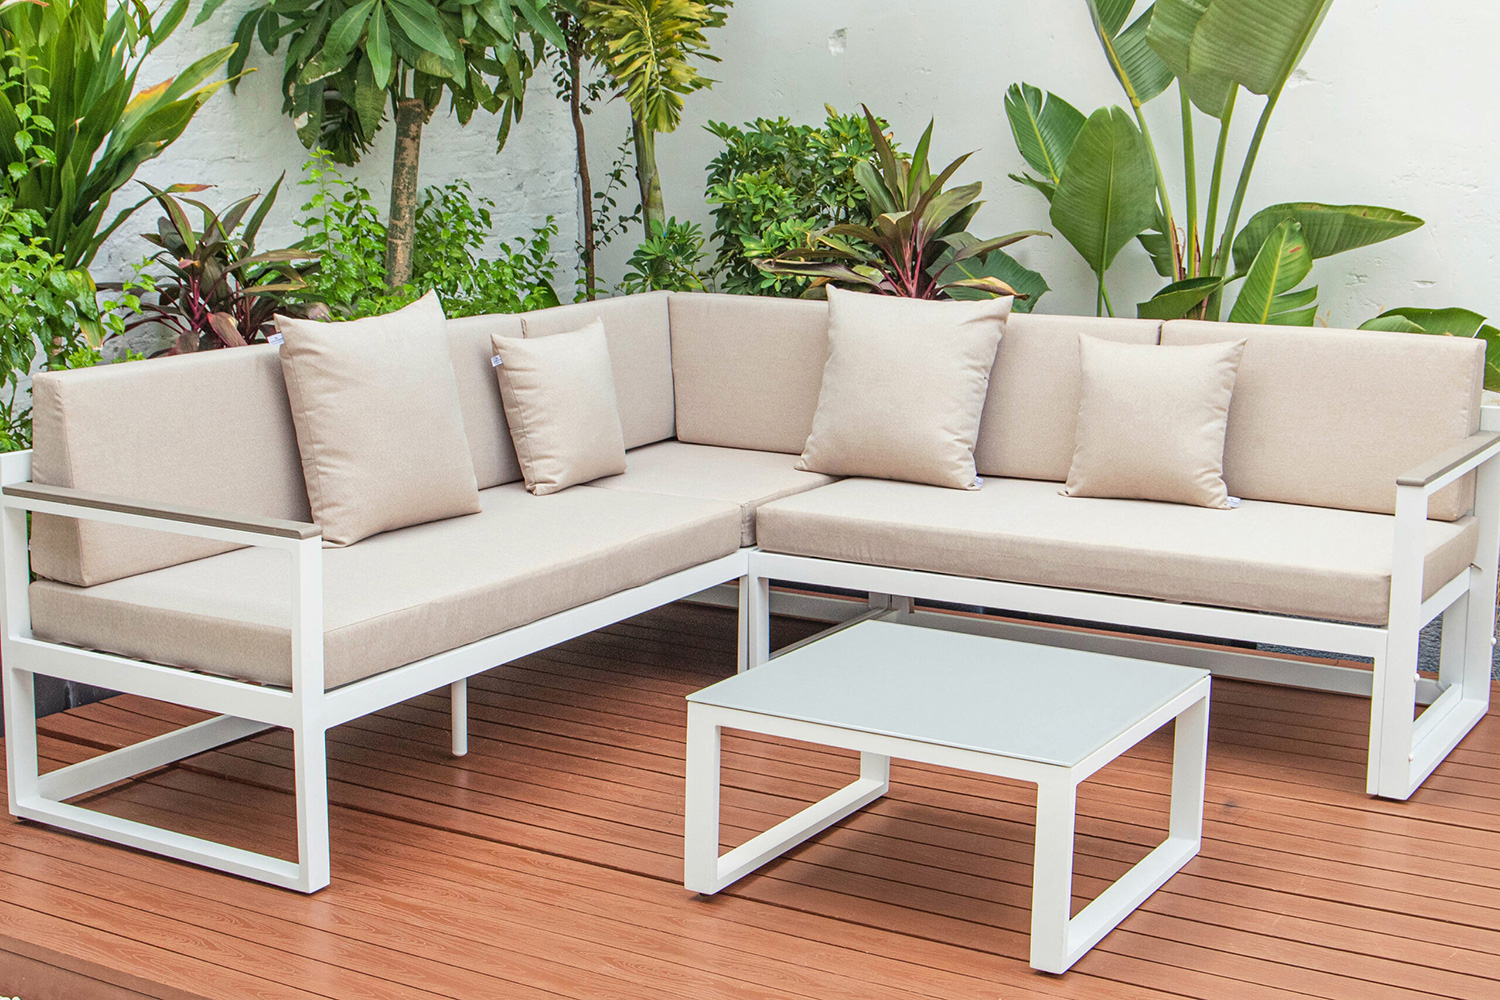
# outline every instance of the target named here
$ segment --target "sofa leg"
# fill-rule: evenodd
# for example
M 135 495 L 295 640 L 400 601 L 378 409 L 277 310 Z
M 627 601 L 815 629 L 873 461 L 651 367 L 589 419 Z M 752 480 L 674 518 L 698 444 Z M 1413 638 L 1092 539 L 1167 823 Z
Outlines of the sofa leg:
M 330 854 L 328 784 L 326 760 L 326 733 L 320 728 L 310 731 L 294 730 L 294 768 L 298 833 L 298 889 L 310 893 L 327 886 L 330 880 Z
M 451 737 L 451 748 L 453 756 L 462 757 L 468 753 L 468 727 L 467 678 L 453 682 L 450 687 Z
M 748 575 L 739 579 L 738 673 L 765 663 L 770 659 L 770 579 Z
M 19 816 L 22 804 L 32 804 L 38 797 L 39 772 L 34 675 L 28 671 L 0 666 L 0 673 L 3 677 L 3 689 L 8 798 L 11 814 Z

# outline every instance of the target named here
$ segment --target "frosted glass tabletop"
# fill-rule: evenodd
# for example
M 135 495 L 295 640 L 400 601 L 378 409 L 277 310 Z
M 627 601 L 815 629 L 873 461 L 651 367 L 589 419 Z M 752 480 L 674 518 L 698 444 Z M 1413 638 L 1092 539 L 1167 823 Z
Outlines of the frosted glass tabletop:
M 865 621 L 687 696 L 690 702 L 1071 767 L 1209 675 L 1207 670 L 889 622 Z

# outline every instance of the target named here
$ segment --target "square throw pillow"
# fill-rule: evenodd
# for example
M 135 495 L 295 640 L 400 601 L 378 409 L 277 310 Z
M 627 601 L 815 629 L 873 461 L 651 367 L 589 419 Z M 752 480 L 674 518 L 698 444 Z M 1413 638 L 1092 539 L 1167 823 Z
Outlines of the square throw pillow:
M 1230 507 L 1223 475 L 1223 457 L 1230 403 L 1245 340 L 1189 346 L 1163 346 L 1117 343 L 1081 335 L 1082 386 L 1075 451 L 1063 495 L 1154 500 L 1216 508 Z
M 829 287 L 829 351 L 812 429 L 796 468 L 833 475 L 894 479 L 962 489 L 977 489 L 973 454 L 990 374 L 1012 301 L 1010 297 L 972 302 L 930 301 L 843 291 Z
M 283 371 L 313 519 L 322 527 L 325 544 L 341 547 L 382 531 L 480 511 L 474 468 L 461 415 L 443 310 L 435 294 L 389 314 L 352 321 L 328 323 L 277 315 Z
M 502 400 L 527 489 L 535 495 L 552 494 L 570 486 L 626 471 L 626 455 L 610 357 L 602 321 L 597 319 L 577 331 L 536 338 L 492 337 Z

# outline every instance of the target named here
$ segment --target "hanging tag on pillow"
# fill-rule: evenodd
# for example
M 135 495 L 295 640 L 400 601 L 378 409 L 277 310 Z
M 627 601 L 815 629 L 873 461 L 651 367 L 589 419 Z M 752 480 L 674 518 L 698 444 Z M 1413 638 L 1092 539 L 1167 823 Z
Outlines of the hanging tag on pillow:
M 974 482 L 974 488 L 982 488 L 984 485 L 984 478 L 976 475 Z
M 270 335 L 267 339 L 267 344 L 275 346 L 278 346 L 284 343 L 284 338 L 282 334 L 278 332 Z
M 1230 496 L 1232 497 L 1227 497 L 1227 504 L 1230 509 L 1241 507 L 1241 498 Z
M 491 359 L 491 364 L 492 368 L 501 366 L 503 363 L 502 358 L 498 355 L 493 355 Z

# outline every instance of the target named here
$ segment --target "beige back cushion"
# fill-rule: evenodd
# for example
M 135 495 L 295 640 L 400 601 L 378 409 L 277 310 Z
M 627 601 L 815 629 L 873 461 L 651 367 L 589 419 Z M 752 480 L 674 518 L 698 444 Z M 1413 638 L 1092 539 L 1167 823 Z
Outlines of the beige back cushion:
M 626 448 L 632 448 L 674 437 L 675 431 L 671 346 L 668 311 L 668 292 L 656 292 L 560 306 L 524 314 L 526 337 L 539 337 L 575 331 L 600 318 L 605 327 Z
M 992 370 L 975 456 L 978 475 L 1062 482 L 1067 479 L 1075 450 L 1075 431 L 1082 384 L 1079 334 L 1125 344 L 1157 344 L 1162 324 L 1156 321 L 1011 313 Z
M 492 364 L 492 337 L 522 337 L 522 323 L 519 315 L 493 314 L 480 316 L 448 319 L 447 327 L 459 401 L 478 486 L 481 490 L 521 480 L 522 474 L 515 451 Z
M 704 293 L 674 293 L 670 298 L 672 364 L 676 396 L 677 438 L 683 442 L 799 455 L 811 430 L 828 353 L 828 307 L 826 302 Z
M 1475 340 L 1410 334 L 1174 321 L 1163 327 L 1162 345 L 1196 344 L 1248 338 L 1232 398 L 1225 450 L 1225 478 L 1231 496 L 1382 513 L 1394 512 L 1397 476 L 1477 430 L 1481 403 L 1485 343 Z M 1432 497 L 1429 516 L 1453 521 L 1472 507 L 1472 482 L 1466 478 Z
M 33 475 L 35 482 L 144 500 L 189 505 L 253 515 L 309 520 L 309 507 L 278 353 L 275 347 L 257 346 L 36 375 L 33 385 L 35 428 Z M 211 540 L 37 514 L 33 520 L 32 565 L 37 575 L 78 586 L 88 586 L 224 552 L 237 546 Z

